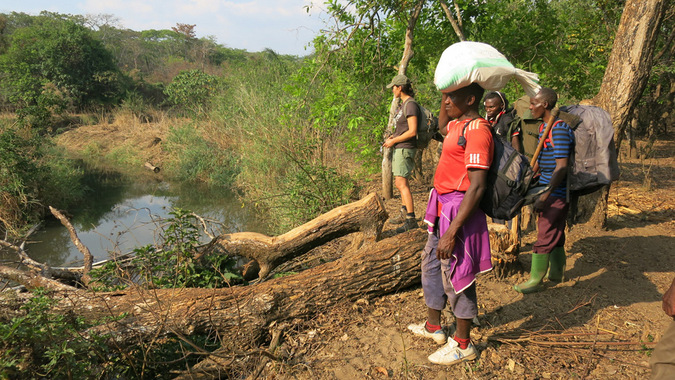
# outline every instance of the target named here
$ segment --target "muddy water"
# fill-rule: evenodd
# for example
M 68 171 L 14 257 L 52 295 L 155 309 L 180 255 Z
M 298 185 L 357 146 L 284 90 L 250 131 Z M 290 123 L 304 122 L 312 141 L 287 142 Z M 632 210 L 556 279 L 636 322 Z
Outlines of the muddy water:
M 226 233 L 246 231 L 265 232 L 264 226 L 251 211 L 238 202 L 236 196 L 229 191 L 201 186 L 180 184 L 147 180 L 131 180 L 120 178 L 102 178 L 90 182 L 91 190 L 87 199 L 81 202 L 80 206 L 74 209 L 69 217 L 81 240 L 91 251 L 96 261 L 108 258 L 111 252 L 125 253 L 141 246 L 154 243 L 158 237 L 160 219 L 170 217 L 169 213 L 176 207 L 193 211 L 203 217 L 218 221 L 221 225 L 216 226 L 218 233 Z M 35 260 L 55 266 L 79 265 L 82 261 L 82 255 L 71 241 L 68 230 L 55 220 L 48 220 L 40 230 L 31 236 L 32 243 L 26 246 L 28 252 Z

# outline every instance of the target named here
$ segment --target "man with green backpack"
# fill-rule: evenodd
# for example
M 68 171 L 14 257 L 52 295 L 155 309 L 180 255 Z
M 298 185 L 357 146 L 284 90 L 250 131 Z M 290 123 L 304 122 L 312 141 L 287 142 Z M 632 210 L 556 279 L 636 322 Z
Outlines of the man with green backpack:
M 565 241 L 565 228 L 569 205 L 567 197 L 567 186 L 568 164 L 573 153 L 575 140 L 573 131 L 567 123 L 557 118 L 557 112 L 552 112 L 557 102 L 557 95 L 555 91 L 549 88 L 541 88 L 535 97 L 531 98 L 529 109 L 534 119 L 543 118 L 546 123 L 541 123 L 539 135 L 541 149 L 536 162 L 533 169 L 536 173 L 539 169 L 540 175 L 539 184 L 547 186 L 547 190 L 541 194 L 534 204 L 534 208 L 539 214 L 537 230 L 537 239 L 533 249 L 530 279 L 524 283 L 513 286 L 515 290 L 522 293 L 531 293 L 540 290 L 540 284 L 545 276 L 550 281 L 559 282 L 563 280 L 566 258 L 564 247 Z

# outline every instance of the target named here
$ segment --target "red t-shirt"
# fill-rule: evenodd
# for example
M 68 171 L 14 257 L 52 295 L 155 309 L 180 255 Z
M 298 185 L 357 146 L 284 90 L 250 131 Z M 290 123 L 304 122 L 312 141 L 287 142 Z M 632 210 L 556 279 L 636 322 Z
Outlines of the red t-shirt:
M 466 141 L 465 148 L 457 144 L 464 127 L 470 119 L 458 120 L 453 120 L 448 123 L 447 128 L 448 132 L 444 140 L 442 153 L 437 168 L 434 179 L 434 186 L 440 195 L 455 191 L 465 191 L 469 188 L 468 169 L 479 169 L 488 170 L 493 160 L 493 143 L 491 130 L 488 122 L 481 117 L 470 121 L 464 134 Z

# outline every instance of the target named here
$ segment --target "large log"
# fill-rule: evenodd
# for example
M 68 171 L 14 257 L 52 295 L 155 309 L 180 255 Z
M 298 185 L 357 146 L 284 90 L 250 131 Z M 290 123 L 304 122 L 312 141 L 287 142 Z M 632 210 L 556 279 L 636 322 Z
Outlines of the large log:
M 260 269 L 258 274 L 260 278 L 264 278 L 279 264 L 303 254 L 314 248 L 336 238 L 358 231 L 362 232 L 368 241 L 373 242 L 379 239 L 385 221 L 388 217 L 384 205 L 377 194 L 372 193 L 363 199 L 334 209 L 282 235 L 272 237 L 257 233 L 245 232 L 222 235 L 216 238 L 203 253 L 204 255 L 222 253 L 232 256 L 241 256 L 255 260 L 259 265 Z
M 269 323 L 302 318 L 309 318 L 325 310 L 332 305 L 361 298 L 369 299 L 394 292 L 421 282 L 420 255 L 427 240 L 427 233 L 419 228 L 369 245 L 347 248 L 342 258 L 296 274 L 248 286 L 214 289 L 193 288 L 185 289 L 135 289 L 112 293 L 89 293 L 79 292 L 78 296 L 64 298 L 60 306 L 72 309 L 81 316 L 122 315 L 128 313 L 123 319 L 96 327 L 93 332 L 112 335 L 119 344 L 133 344 L 138 341 L 168 334 L 184 336 L 217 332 L 223 342 L 254 342 L 259 340 Z

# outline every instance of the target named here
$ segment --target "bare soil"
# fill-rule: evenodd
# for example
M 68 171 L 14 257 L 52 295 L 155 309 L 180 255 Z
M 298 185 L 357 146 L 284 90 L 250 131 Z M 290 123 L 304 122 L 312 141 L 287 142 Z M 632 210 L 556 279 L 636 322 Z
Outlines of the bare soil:
M 638 159 L 621 158 L 622 176 L 611 189 L 607 230 L 597 230 L 578 224 L 568 231 L 566 246 L 567 256 L 567 280 L 560 284 L 547 283 L 544 291 L 528 295 L 517 293 L 512 286 L 528 278 L 534 231 L 524 236 L 519 258 L 523 271 L 503 280 L 498 280 L 489 272 L 477 280 L 480 312 L 479 324 L 472 329 L 472 338 L 481 353 L 478 360 L 448 367 L 431 364 L 426 357 L 439 348 L 432 340 L 412 336 L 407 329 L 407 324 L 423 322 L 427 316 L 420 286 L 370 301 L 364 299 L 338 306 L 310 321 L 296 321 L 292 330 L 287 330 L 279 353 L 288 360 L 269 363 L 262 376 L 277 379 L 572 379 L 629 379 L 649 377 L 649 359 L 651 351 L 670 321 L 661 308 L 661 297 L 675 275 L 675 216 L 674 187 L 675 145 L 674 141 L 660 141 L 650 149 L 650 158 Z M 427 184 L 412 182 L 416 207 L 419 211 L 426 206 Z M 401 204 L 396 193 L 395 198 L 386 202 L 387 210 L 394 216 Z M 446 309 L 444 324 L 451 325 L 455 318 Z M 392 234 L 396 226 L 385 224 L 385 234 Z M 376 181 L 371 186 L 377 191 Z

